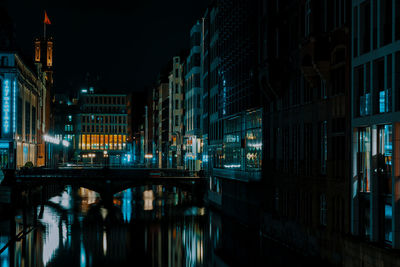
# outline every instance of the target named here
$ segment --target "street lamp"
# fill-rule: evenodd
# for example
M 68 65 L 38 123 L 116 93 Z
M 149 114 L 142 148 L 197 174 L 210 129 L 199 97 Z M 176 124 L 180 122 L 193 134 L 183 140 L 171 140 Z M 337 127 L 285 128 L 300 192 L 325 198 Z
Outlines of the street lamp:
M 91 164 L 93 167 L 93 158 L 97 157 L 96 156 L 96 154 L 94 153 L 90 153 L 89 155 L 88 153 L 88 156 L 91 160 Z

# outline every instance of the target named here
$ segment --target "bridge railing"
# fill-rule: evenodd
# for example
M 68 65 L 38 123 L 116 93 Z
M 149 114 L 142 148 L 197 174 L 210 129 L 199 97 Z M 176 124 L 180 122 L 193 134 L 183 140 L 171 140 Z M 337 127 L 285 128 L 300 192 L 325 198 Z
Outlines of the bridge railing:
M 54 169 L 46 168 L 24 168 L 16 171 L 16 175 L 19 177 L 36 177 L 34 176 L 43 177 L 80 177 L 103 176 L 110 176 L 114 175 L 118 176 L 120 175 L 124 176 L 135 175 L 142 175 L 146 177 L 204 177 L 203 172 L 197 172 L 179 169 L 168 169 L 146 168 L 120 168 L 98 167 L 83 168 L 83 167 L 67 167 L 63 168 Z

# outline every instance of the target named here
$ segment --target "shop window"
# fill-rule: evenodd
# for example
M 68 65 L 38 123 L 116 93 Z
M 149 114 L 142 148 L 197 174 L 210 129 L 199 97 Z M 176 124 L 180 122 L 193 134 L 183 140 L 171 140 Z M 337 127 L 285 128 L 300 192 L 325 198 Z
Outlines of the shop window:
M 241 117 L 235 117 L 237 118 L 230 119 L 225 121 L 226 126 L 225 128 L 226 130 L 224 134 L 224 157 L 225 155 L 224 167 L 230 169 L 239 169 L 242 167 L 241 164 Z
M 358 131 L 358 147 L 356 148 L 358 152 L 357 159 L 358 172 L 359 182 L 359 190 L 362 192 L 370 192 L 371 166 L 370 168 L 371 152 L 371 128 L 367 127 L 368 128 L 360 128 Z
M 382 193 L 387 194 L 392 194 L 392 148 L 393 150 L 392 143 L 392 125 L 383 125 L 378 127 L 378 146 L 377 151 L 378 153 L 374 161 L 377 166 L 377 172 L 378 178 L 380 182 L 380 186 L 382 190 Z
M 384 239 L 386 243 L 391 244 L 392 242 L 392 207 L 391 198 L 387 198 L 384 206 Z

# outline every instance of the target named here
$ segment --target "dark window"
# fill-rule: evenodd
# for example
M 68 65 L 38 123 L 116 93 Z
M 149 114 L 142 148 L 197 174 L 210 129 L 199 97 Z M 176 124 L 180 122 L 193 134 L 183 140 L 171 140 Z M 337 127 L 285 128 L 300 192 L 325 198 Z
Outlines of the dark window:
M 361 4 L 360 9 L 360 50 L 361 54 L 366 53 L 370 50 L 370 1 L 368 0 Z
M 395 1 L 395 40 L 400 40 L 400 3 L 399 1 Z
M 392 39 L 392 0 L 380 0 L 380 27 L 381 27 L 380 31 L 381 35 L 380 38 L 380 42 L 381 46 L 387 45 L 387 44 L 391 43 Z
M 354 27 L 353 30 L 353 55 L 354 57 L 358 56 L 358 8 L 356 7 L 354 7 L 353 12 Z
M 8 66 L 8 57 L 6 56 L 2 56 L 1 59 L 1 66 L 5 67 Z

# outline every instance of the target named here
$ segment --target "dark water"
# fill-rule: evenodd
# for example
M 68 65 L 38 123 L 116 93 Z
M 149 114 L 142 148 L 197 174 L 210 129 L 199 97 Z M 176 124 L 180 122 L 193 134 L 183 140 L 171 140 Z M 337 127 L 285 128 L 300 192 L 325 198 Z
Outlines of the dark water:
M 17 266 L 79 266 L 83 267 L 96 266 L 269 266 L 298 265 L 305 260 L 285 248 L 259 237 L 259 235 L 206 208 L 189 193 L 174 187 L 157 186 L 133 188 L 115 195 L 110 203 L 104 203 L 98 193 L 84 188 L 66 186 L 62 192 L 35 205 L 26 205 L 2 215 L 0 222 L 0 248 L 8 247 L 0 254 L 0 267 Z M 25 233 L 18 238 L 14 238 L 20 233 Z

